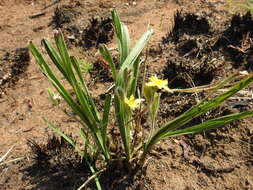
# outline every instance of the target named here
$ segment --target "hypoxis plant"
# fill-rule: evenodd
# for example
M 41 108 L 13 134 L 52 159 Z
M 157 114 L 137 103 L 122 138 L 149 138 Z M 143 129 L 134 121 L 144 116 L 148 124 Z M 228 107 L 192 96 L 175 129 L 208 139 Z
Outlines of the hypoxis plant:
M 152 30 L 147 30 L 131 49 L 130 39 L 127 27 L 121 22 L 116 11 L 112 11 L 112 16 L 114 28 L 118 42 L 119 57 L 116 63 L 106 45 L 101 45 L 99 49 L 100 53 L 109 64 L 114 84 L 113 94 L 106 95 L 104 106 L 103 113 L 99 113 L 83 79 L 78 59 L 69 55 L 62 34 L 58 32 L 55 36 L 56 50 L 47 39 L 41 41 L 53 63 L 63 76 L 72 88 L 74 95 L 67 90 L 38 50 L 31 42 L 29 47 L 42 71 L 73 111 L 77 120 L 81 123 L 83 127 L 80 131 L 80 135 L 83 140 L 83 145 L 80 149 L 75 142 L 64 134 L 51 123 L 46 121 L 51 128 L 61 135 L 78 150 L 83 157 L 93 173 L 97 170 L 98 160 L 108 164 L 116 160 L 122 160 L 132 168 L 143 165 L 147 155 L 155 144 L 164 139 L 177 136 L 199 132 L 217 127 L 228 123 L 234 120 L 248 117 L 253 115 L 253 111 L 247 111 L 240 113 L 225 116 L 210 120 L 197 125 L 182 129 L 180 128 L 195 118 L 206 112 L 219 106 L 222 102 L 250 84 L 253 80 L 253 75 L 248 76 L 230 88 L 224 93 L 213 98 L 217 91 L 236 77 L 230 77 L 214 87 L 206 98 L 178 117 L 168 122 L 161 126 L 155 126 L 157 122 L 157 113 L 159 108 L 161 92 L 172 93 L 176 91 L 183 91 L 180 89 L 172 89 L 168 88 L 168 81 L 157 78 L 156 76 L 150 77 L 147 83 L 144 82 L 140 88 L 137 84 L 140 73 L 140 66 L 144 62 L 141 58 L 141 53 L 147 44 L 153 32 Z M 117 154 L 110 147 L 113 143 L 109 133 L 108 126 L 118 128 L 120 135 L 120 139 L 122 151 Z M 143 128 L 141 122 L 141 118 L 147 115 L 149 117 L 148 121 L 151 129 L 149 134 L 143 133 Z M 185 93 L 193 90 L 185 89 Z

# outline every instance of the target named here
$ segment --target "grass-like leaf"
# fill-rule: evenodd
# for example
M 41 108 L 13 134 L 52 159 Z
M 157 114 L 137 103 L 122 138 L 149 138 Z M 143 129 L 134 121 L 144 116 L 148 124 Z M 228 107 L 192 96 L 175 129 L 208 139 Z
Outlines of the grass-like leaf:
M 112 72 L 112 76 L 114 80 L 115 81 L 117 77 L 117 74 L 116 67 L 113 60 L 112 56 L 109 51 L 106 45 L 101 45 L 99 48 L 100 53 L 105 59 L 109 64 L 111 72 Z
M 112 19 L 114 24 L 114 28 L 117 36 L 118 41 L 118 45 L 120 54 L 120 65 L 121 67 L 123 63 L 127 57 L 129 53 L 130 49 L 130 38 L 128 30 L 126 26 L 121 22 L 117 12 L 116 11 L 112 11 Z
M 200 124 L 187 128 L 170 132 L 167 133 L 160 138 L 163 139 L 170 137 L 178 136 L 195 133 L 201 132 L 205 130 L 210 130 L 229 123 L 235 120 L 241 119 L 253 116 L 253 111 L 246 111 L 244 112 L 233 114 L 228 115 L 214 119 L 206 121 Z
M 106 159 L 109 159 L 109 154 L 105 144 L 103 144 L 103 140 L 101 128 L 99 125 L 101 124 L 100 118 L 95 105 L 89 94 L 86 86 L 82 78 L 80 69 L 76 59 L 70 57 L 67 51 L 66 44 L 64 43 L 62 34 L 59 33 L 55 36 L 57 47 L 59 51 L 60 58 L 64 62 L 60 65 L 64 68 L 62 70 L 67 73 L 69 80 L 68 80 L 73 88 L 77 98 L 77 101 L 73 99 L 68 91 L 64 87 L 60 81 L 55 75 L 49 66 L 45 61 L 43 57 L 34 45 L 30 43 L 29 47 L 36 60 L 36 61 L 41 68 L 43 72 L 51 82 L 63 98 L 71 108 L 79 117 L 85 126 L 89 128 L 92 133 L 95 140 L 98 146 L 103 153 Z M 53 56 L 55 55 L 54 49 L 53 52 L 47 52 Z M 48 51 L 50 51 L 54 48 L 47 48 Z M 75 73 L 76 72 L 79 79 L 78 81 Z M 57 54 L 54 60 L 58 59 Z M 73 67 L 75 71 L 74 73 Z
M 208 111 L 217 107 L 224 101 L 236 93 L 250 84 L 253 80 L 253 75 L 252 75 L 247 78 L 241 81 L 233 87 L 231 88 L 226 92 L 217 97 L 210 101 L 206 102 L 202 102 L 199 104 L 193 107 L 178 117 L 171 121 L 170 121 L 163 126 L 159 129 L 156 132 L 149 140 L 145 146 L 144 151 L 144 152 L 148 152 L 154 144 L 163 139 L 164 135 L 171 131 L 175 130 L 181 127 L 193 119 L 207 112 Z M 204 127 L 203 130 L 205 130 Z

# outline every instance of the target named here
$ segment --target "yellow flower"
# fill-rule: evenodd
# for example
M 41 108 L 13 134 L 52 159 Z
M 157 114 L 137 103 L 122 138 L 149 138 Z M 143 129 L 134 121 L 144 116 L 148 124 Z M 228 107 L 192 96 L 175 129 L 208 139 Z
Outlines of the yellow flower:
M 156 87 L 158 89 L 163 89 L 169 92 L 173 91 L 172 90 L 168 88 L 168 80 L 165 80 L 159 79 L 155 76 L 153 76 L 149 78 L 150 82 L 146 83 L 146 86 L 151 87 Z
M 126 97 L 124 98 L 124 102 L 132 109 L 138 108 L 141 102 L 145 100 L 141 99 L 135 99 L 133 95 L 131 95 L 129 99 Z

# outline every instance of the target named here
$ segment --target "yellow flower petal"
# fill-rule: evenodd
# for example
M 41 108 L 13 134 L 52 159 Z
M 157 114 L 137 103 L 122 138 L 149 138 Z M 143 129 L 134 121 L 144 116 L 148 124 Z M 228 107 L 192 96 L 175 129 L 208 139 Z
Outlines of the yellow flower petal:
M 150 82 L 146 83 L 146 86 L 153 87 L 155 87 L 159 89 L 163 89 L 167 91 L 171 91 L 168 87 L 168 80 L 165 80 L 159 79 L 155 76 L 153 76 L 149 78 Z
M 131 95 L 129 99 L 126 97 L 124 98 L 124 102 L 132 109 L 138 108 L 141 102 L 145 100 L 141 99 L 135 99 L 133 95 Z

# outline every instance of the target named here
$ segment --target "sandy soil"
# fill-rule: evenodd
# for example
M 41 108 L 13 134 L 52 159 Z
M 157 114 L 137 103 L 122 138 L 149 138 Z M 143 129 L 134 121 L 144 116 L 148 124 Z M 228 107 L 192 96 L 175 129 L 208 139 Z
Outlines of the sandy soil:
M 200 53 L 200 58 L 195 53 L 183 56 L 188 53 L 185 36 L 180 36 L 178 41 L 170 42 L 174 40 L 168 36 L 168 32 L 173 30 L 175 24 L 174 15 L 177 10 L 194 13 L 207 19 L 211 26 L 210 32 L 191 35 L 187 34 L 194 43 L 198 38 L 205 49 L 207 45 L 217 42 L 223 31 L 229 27 L 232 15 L 226 8 L 225 1 L 211 0 L 205 1 L 197 0 L 193 2 L 186 1 L 160 0 L 116 1 L 108 0 L 92 1 L 62 0 L 58 1 L 16 0 L 1 0 L 0 5 L 0 145 L 0 156 L 6 153 L 10 147 L 14 146 L 6 160 L 23 158 L 19 161 L 0 167 L 0 189 L 12 190 L 25 189 L 76 189 L 84 182 L 87 177 L 82 171 L 63 167 L 65 163 L 55 164 L 63 171 L 57 170 L 43 171 L 38 167 L 34 167 L 34 162 L 31 158 L 31 150 L 27 145 L 27 140 L 33 140 L 40 144 L 46 144 L 52 133 L 43 121 L 42 117 L 55 122 L 66 132 L 71 132 L 74 136 L 79 124 L 72 121 L 51 103 L 46 90 L 50 85 L 26 50 L 27 42 L 32 41 L 39 46 L 42 38 L 52 39 L 54 31 L 57 27 L 61 28 L 68 41 L 71 54 L 85 59 L 93 64 L 99 62 L 99 58 L 93 55 L 98 51 L 94 43 L 90 48 L 86 48 L 81 33 L 91 25 L 89 21 L 94 15 L 100 19 L 109 17 L 112 9 L 117 8 L 122 19 L 129 28 L 133 40 L 138 39 L 148 26 L 154 29 L 155 33 L 151 40 L 148 73 L 171 79 L 178 76 L 174 83 L 175 87 L 190 87 L 189 80 L 185 78 L 185 72 L 190 75 L 196 85 L 203 85 L 217 82 L 229 73 L 244 70 L 251 72 L 252 67 L 249 61 L 250 54 L 242 61 L 235 60 L 224 50 L 218 48 L 217 52 L 210 54 L 205 51 L 200 51 L 199 46 L 195 44 Z M 105 189 L 133 189 L 157 190 L 161 189 L 176 190 L 224 189 L 231 190 L 253 190 L 253 147 L 253 137 L 252 118 L 230 124 L 219 129 L 204 133 L 168 140 L 159 144 L 154 151 L 150 154 L 146 172 L 134 178 L 127 177 L 123 174 L 116 173 L 113 180 L 108 173 L 103 176 Z M 173 118 L 187 109 L 196 102 L 196 96 L 192 94 L 177 94 L 173 96 L 163 96 L 159 122 Z M 198 122 L 224 114 L 253 108 L 252 101 L 249 97 L 252 88 L 246 90 L 248 94 L 229 102 L 220 108 L 192 122 Z M 94 73 L 87 73 L 87 79 L 94 98 L 98 99 L 111 84 L 110 80 L 100 80 L 96 67 Z M 55 17 L 57 8 L 64 12 L 61 22 L 56 23 Z M 115 48 L 115 39 L 109 37 L 108 46 Z M 214 58 L 218 58 L 217 64 L 209 61 Z M 249 33 L 253 38 L 253 28 Z M 247 99 L 246 103 L 240 99 Z M 183 50 L 183 55 L 178 49 Z M 189 44 L 190 49 L 194 48 Z M 77 32 L 72 28 L 77 28 Z M 200 98 L 204 94 L 199 94 Z

